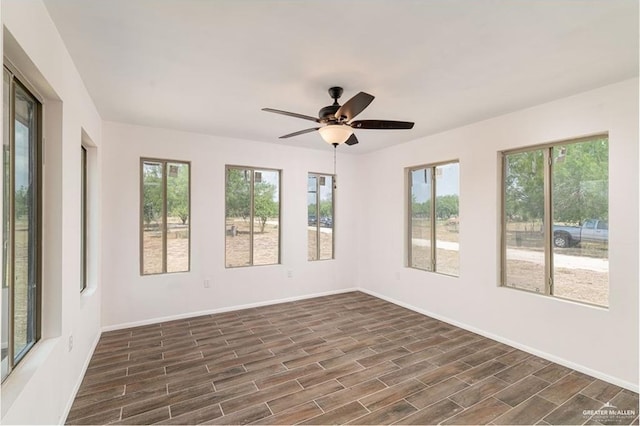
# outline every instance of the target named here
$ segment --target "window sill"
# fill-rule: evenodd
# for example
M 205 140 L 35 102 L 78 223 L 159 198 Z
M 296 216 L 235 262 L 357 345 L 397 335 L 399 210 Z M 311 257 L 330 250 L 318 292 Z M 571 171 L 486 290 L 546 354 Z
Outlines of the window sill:
M 58 337 L 56 338 L 43 339 L 35 344 L 35 345 L 25 356 L 10 374 L 2 384 L 2 391 L 1 395 L 2 405 L 2 419 L 6 415 L 12 406 L 33 378 L 35 374 L 46 362 L 61 339 Z
M 81 300 L 80 304 L 82 309 L 87 302 L 91 299 L 96 292 L 96 287 L 94 286 L 90 286 L 86 288 L 80 293 Z

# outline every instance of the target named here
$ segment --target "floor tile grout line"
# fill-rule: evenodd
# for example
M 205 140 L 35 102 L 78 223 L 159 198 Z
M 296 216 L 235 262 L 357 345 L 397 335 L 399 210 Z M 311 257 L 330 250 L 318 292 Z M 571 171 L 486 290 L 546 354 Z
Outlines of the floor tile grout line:
M 569 371 L 565 374 L 556 380 L 549 383 L 552 385 L 563 379 L 571 374 L 574 370 L 569 369 Z M 539 376 L 534 376 L 537 377 Z M 542 380 L 544 380 L 543 378 Z
M 563 404 L 557 404 L 552 401 L 540 395 L 540 392 L 541 392 L 547 389 L 548 387 L 542 390 L 538 392 L 531 396 L 537 396 L 542 399 L 556 406 L 556 408 L 562 405 Z
M 317 406 L 315 407 L 318 407 L 324 415 L 327 412 L 317 403 L 316 399 L 314 399 L 310 401 Z
M 404 401 L 408 404 L 412 406 L 412 407 L 416 409 L 416 412 L 420 410 L 420 409 L 409 401 L 407 400 L 408 396 L 402 399 L 402 401 Z
M 458 415 L 463 413 L 464 411 L 468 410 L 458 404 L 454 401 L 447 397 L 446 399 L 456 405 L 462 408 L 462 411 L 461 411 L 454 413 L 448 417 L 445 418 L 440 421 L 439 424 L 442 424 L 448 420 Z
M 543 399 L 553 405 L 553 408 L 548 412 L 544 414 L 540 418 L 535 421 L 535 423 L 537 423 L 542 420 L 547 416 L 550 414 L 560 406 L 538 395 L 538 393 L 542 391 L 542 390 L 532 395 L 531 396 L 515 406 L 512 407 L 506 412 L 501 415 L 505 415 L 511 411 L 524 404 L 528 401 L 536 397 Z M 501 400 L 500 400 L 501 402 L 505 402 Z M 495 398 L 497 399 L 499 400 L 499 398 Z M 499 418 L 500 416 L 496 417 Z M 506 404 L 509 405 L 511 404 Z
M 587 385 L 587 386 L 581 389 L 578 393 L 582 395 L 590 398 L 595 400 L 599 402 L 603 402 L 602 401 L 594 397 L 591 397 L 583 393 L 582 392 L 590 385 Z M 602 403 L 605 404 L 610 403 L 615 397 L 622 393 L 623 393 L 624 389 L 622 388 L 620 388 L 620 389 L 615 395 L 611 397 L 609 401 Z

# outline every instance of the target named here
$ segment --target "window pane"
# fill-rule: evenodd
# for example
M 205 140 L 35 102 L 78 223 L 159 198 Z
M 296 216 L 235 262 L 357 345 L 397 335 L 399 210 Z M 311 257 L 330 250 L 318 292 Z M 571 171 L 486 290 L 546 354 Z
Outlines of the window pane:
M 307 232 L 308 236 L 308 260 L 312 261 L 314 260 L 318 260 L 318 219 L 317 190 L 318 178 L 314 175 L 308 175 L 308 191 L 307 196 L 308 218 Z
M 320 237 L 320 259 L 333 259 L 333 221 L 334 217 L 333 202 L 333 177 L 328 175 L 323 175 L 319 177 L 319 193 L 320 217 L 319 221 Z
M 143 274 L 155 274 L 164 272 L 163 257 L 164 219 L 163 184 L 163 164 L 158 162 L 153 162 L 145 161 L 143 164 L 143 199 L 142 203 L 143 215 Z
M 226 267 L 246 266 L 251 264 L 251 236 L 250 229 L 251 197 L 250 193 L 251 185 L 251 171 L 244 169 L 228 168 L 226 180 L 226 211 L 225 215 L 226 229 Z
M 9 290 L 11 249 L 13 244 L 10 238 L 10 218 L 11 214 L 10 205 L 10 194 L 11 190 L 10 181 L 10 160 L 11 156 L 10 147 L 10 103 L 9 99 L 10 93 L 10 77 L 7 71 L 4 69 L 3 84 L 3 196 L 3 241 L 2 288 L 1 325 L 1 377 L 3 378 L 9 373 L 9 323 L 10 315 Z
M 36 139 L 37 135 L 36 122 L 36 104 L 32 97 L 20 87 L 16 85 L 15 114 L 14 126 L 15 131 L 14 184 L 14 224 L 15 228 L 14 267 L 14 357 L 19 358 L 24 350 L 34 343 L 36 338 L 36 324 L 37 268 L 36 258 L 37 252 L 37 220 L 36 201 L 37 185 L 35 172 L 36 168 Z
M 411 206 L 410 219 L 411 253 L 410 266 L 416 268 L 426 270 L 431 270 L 431 173 L 431 168 L 411 170 L 410 176 L 411 182 Z
M 554 279 L 553 293 L 557 296 L 607 307 L 609 293 L 608 266 L 608 142 L 605 137 L 597 140 L 554 147 L 552 151 L 553 164 L 553 212 L 554 224 L 553 251 Z
M 266 265 L 279 263 L 279 171 L 262 170 L 260 171 L 255 171 L 253 217 L 254 215 L 253 238 L 253 265 Z
M 459 216 L 459 163 L 452 163 L 436 167 L 436 201 L 435 205 L 436 213 L 436 271 L 445 274 L 458 276 L 459 272 L 458 216 Z
M 189 188 L 190 182 L 189 165 L 184 163 L 167 163 L 167 272 L 184 272 L 189 271 L 189 250 L 190 228 L 190 211 Z
M 545 292 L 544 213 L 544 158 L 543 149 L 529 152 L 509 154 L 505 157 L 505 182 L 504 207 L 506 247 L 506 277 L 504 285 L 541 293 Z

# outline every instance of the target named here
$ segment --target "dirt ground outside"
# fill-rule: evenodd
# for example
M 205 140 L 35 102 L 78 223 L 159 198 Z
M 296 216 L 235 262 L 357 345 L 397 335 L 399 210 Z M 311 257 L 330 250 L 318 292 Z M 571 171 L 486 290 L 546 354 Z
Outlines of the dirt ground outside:
M 553 255 L 556 265 L 553 271 L 553 292 L 555 296 L 602 306 L 609 306 L 608 244 L 592 243 L 582 243 L 577 246 L 565 248 L 553 247 Z M 506 277 L 506 286 L 513 287 L 529 291 L 545 293 L 544 248 L 544 241 L 541 223 L 521 223 L 514 222 L 507 224 L 506 235 L 506 241 L 508 253 L 513 250 L 521 253 L 526 251 L 528 260 L 510 258 L 507 254 Z M 566 260 L 574 258 L 575 267 L 562 267 L 558 265 L 568 266 Z M 603 267 L 589 267 L 594 264 L 599 264 Z
M 250 222 L 241 218 L 227 219 L 226 232 L 226 267 L 248 266 L 250 262 Z M 270 221 L 265 224 L 264 232 L 261 232 L 261 224 L 257 220 L 254 225 L 254 265 L 278 264 L 278 245 L 279 237 L 278 226 Z M 330 228 L 321 228 L 320 237 L 320 260 L 332 259 L 333 247 L 333 236 Z M 308 260 L 317 260 L 315 227 L 308 227 Z
M 459 228 L 456 220 L 446 221 L 448 220 L 436 220 L 436 239 L 441 241 L 458 242 L 458 236 Z M 412 238 L 423 239 L 430 239 L 430 227 L 428 219 L 420 218 L 414 218 L 412 222 Z
M 250 222 L 241 218 L 227 219 L 225 244 L 226 248 L 226 267 L 248 266 L 250 262 Z M 279 237 L 278 226 L 271 221 L 265 224 L 264 232 L 261 232 L 261 224 L 257 219 L 254 225 L 254 246 L 253 265 L 262 265 L 277 264 L 279 260 L 278 253 L 278 243 Z M 171 219 L 169 229 L 167 241 L 167 268 L 168 272 L 174 272 L 187 270 L 189 263 L 189 241 L 186 227 L 175 226 L 175 220 Z M 160 231 L 144 231 L 145 273 L 162 273 L 162 236 Z M 333 236 L 330 228 L 321 228 L 320 237 L 320 259 L 331 259 L 333 250 Z M 315 249 L 316 233 L 311 227 L 308 231 L 308 237 L 310 242 L 308 256 L 309 260 L 314 260 L 317 256 Z
M 609 284 L 608 273 L 579 269 L 555 268 L 554 273 L 554 292 L 555 296 L 602 306 L 608 306 L 609 292 Z M 534 292 L 543 293 L 545 288 L 544 271 L 543 265 L 539 263 L 516 260 L 507 260 L 507 286 Z
M 15 236 L 15 269 L 14 273 L 15 277 L 14 296 L 14 344 L 15 352 L 18 352 L 28 344 L 28 336 L 29 302 L 28 279 L 28 263 L 29 257 L 28 248 L 28 231 L 25 224 L 18 223 L 16 227 Z
M 412 267 L 424 270 L 431 270 L 430 263 L 431 249 L 429 244 L 431 231 L 429 220 L 422 218 L 414 218 L 412 222 L 412 236 L 411 263 Z M 459 259 L 458 250 L 452 250 L 436 247 L 436 272 L 448 275 L 459 276 Z M 453 221 L 436 220 L 436 237 L 437 241 L 458 243 L 458 223 Z M 418 244 L 418 241 L 424 242 L 427 244 Z
M 179 218 L 169 218 L 167 225 L 167 272 L 184 272 L 189 270 L 189 224 L 183 224 Z M 154 274 L 163 272 L 162 263 L 162 232 L 155 228 L 149 227 L 144 230 L 143 235 L 144 268 L 144 274 Z
M 318 259 L 317 250 L 317 232 L 315 227 L 308 227 L 308 260 L 327 260 L 333 258 L 333 234 L 331 228 L 320 228 L 320 256 Z
M 250 225 L 250 221 L 240 218 L 227 218 L 226 225 L 226 237 L 225 241 L 226 251 L 226 256 L 225 263 L 227 267 L 250 266 Z M 267 265 L 279 263 L 279 229 L 277 224 L 272 221 L 267 221 L 262 232 L 262 222 L 258 219 L 254 221 L 253 248 L 253 265 Z

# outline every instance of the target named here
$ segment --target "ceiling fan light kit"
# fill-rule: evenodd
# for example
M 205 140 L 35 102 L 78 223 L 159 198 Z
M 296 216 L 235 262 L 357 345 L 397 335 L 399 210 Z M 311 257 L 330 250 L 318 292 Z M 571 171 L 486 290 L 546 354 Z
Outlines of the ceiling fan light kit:
M 414 126 L 413 122 L 382 120 L 352 120 L 374 100 L 374 96 L 364 92 L 360 92 L 354 96 L 341 106 L 338 101 L 344 91 L 341 87 L 332 87 L 328 90 L 330 97 L 334 100 L 333 104 L 319 109 L 318 118 L 307 115 L 264 107 L 263 111 L 280 114 L 316 122 L 323 126 L 297 131 L 280 137 L 281 139 L 292 137 L 311 132 L 318 131 L 324 140 L 335 147 L 340 144 L 353 145 L 357 144 L 358 140 L 352 129 L 356 128 L 360 129 L 389 130 L 410 129 Z
M 346 142 L 353 133 L 351 127 L 344 125 L 328 125 L 318 129 L 319 132 L 324 141 L 332 145 L 338 145 Z

